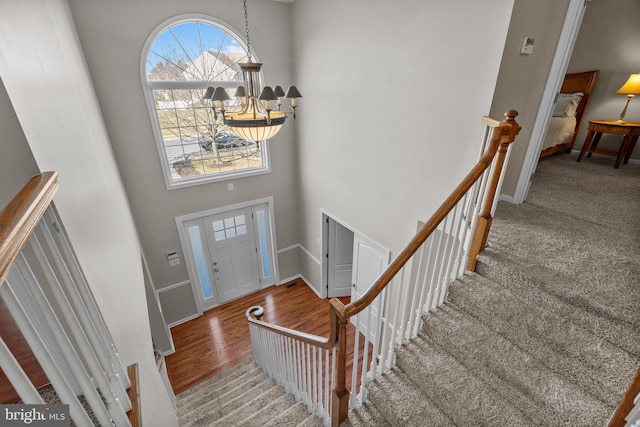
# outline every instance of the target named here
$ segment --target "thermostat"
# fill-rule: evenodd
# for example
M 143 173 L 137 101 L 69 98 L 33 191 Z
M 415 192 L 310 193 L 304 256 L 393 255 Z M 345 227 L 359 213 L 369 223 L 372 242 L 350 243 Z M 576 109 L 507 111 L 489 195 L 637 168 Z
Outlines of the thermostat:
M 524 36 L 521 47 L 520 53 L 525 55 L 532 54 L 534 46 L 535 40 L 533 37 Z

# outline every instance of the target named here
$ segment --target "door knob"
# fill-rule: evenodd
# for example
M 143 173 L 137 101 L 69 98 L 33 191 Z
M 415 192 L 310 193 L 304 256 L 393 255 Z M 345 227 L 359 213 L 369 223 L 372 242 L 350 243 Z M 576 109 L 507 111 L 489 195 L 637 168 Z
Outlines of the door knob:
M 213 265 L 216 266 L 217 264 L 217 262 L 213 262 Z
M 214 272 L 218 272 L 219 270 L 217 267 L 213 269 Z

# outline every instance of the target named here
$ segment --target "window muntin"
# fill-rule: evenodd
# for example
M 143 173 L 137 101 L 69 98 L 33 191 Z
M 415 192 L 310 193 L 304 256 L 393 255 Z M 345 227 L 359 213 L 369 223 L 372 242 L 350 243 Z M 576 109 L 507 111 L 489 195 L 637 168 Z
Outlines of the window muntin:
M 244 46 L 238 38 L 219 24 L 203 19 L 190 19 L 176 22 L 163 28 L 153 40 L 146 54 L 144 70 L 147 95 L 160 157 L 168 187 L 173 188 L 269 171 L 267 146 L 242 139 L 232 134 L 219 118 L 215 118 L 208 102 L 201 99 L 208 86 L 222 86 L 232 93 L 242 82 L 242 77 L 238 64 L 247 60 Z

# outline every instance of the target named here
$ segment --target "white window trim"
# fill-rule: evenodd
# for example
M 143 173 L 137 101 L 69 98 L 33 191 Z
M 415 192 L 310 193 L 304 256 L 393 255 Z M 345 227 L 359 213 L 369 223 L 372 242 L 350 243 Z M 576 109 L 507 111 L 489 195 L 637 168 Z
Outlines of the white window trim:
M 140 76 L 143 90 L 159 160 L 167 190 L 177 189 L 259 175 L 271 173 L 271 166 L 268 141 L 261 141 L 260 148 L 262 152 L 263 166 L 259 168 L 226 172 L 198 177 L 191 177 L 180 180 L 173 180 L 170 166 L 166 160 L 166 154 L 164 150 L 162 134 L 152 93 L 152 89 L 175 88 L 181 88 L 188 89 L 201 87 L 202 83 L 196 82 L 179 82 L 175 85 L 159 82 L 148 82 L 146 74 L 146 62 L 148 54 L 157 37 L 171 25 L 196 20 L 208 21 L 222 27 L 237 36 L 240 43 L 246 49 L 246 44 L 242 40 L 242 33 L 234 27 L 223 21 L 208 15 L 200 14 L 181 14 L 168 19 L 159 24 L 150 34 L 143 47 L 140 65 Z M 255 62 L 261 62 L 252 48 L 251 54 Z

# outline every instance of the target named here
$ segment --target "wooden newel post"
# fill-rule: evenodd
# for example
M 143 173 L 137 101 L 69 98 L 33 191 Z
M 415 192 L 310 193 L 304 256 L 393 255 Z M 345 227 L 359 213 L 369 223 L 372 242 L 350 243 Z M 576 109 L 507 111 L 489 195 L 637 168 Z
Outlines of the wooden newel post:
M 332 392 L 332 404 L 331 423 L 332 427 L 337 427 L 347 418 L 348 414 L 349 393 L 346 387 L 346 359 L 347 341 L 346 339 L 348 318 L 344 318 L 344 306 L 338 299 L 331 299 L 331 322 L 332 334 L 335 338 L 336 352 L 336 361 L 335 386 Z
M 492 130 L 490 143 L 499 142 L 499 147 L 494 162 L 494 167 L 489 180 L 471 244 L 467 266 L 467 270 L 471 271 L 475 270 L 478 255 L 486 246 L 487 241 L 492 221 L 491 211 L 494 203 L 498 185 L 501 175 L 509 146 L 515 139 L 521 128 L 515 120 L 518 112 L 514 110 L 510 110 L 505 113 L 506 119 L 498 126 Z

